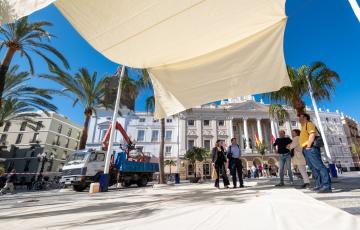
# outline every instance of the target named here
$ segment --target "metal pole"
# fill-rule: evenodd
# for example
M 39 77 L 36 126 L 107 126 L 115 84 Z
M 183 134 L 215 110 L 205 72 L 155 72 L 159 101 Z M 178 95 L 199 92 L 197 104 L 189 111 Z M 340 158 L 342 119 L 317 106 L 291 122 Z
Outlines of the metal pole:
M 109 174 L 110 163 L 112 152 L 114 138 L 115 130 L 115 125 L 117 120 L 117 116 L 119 108 L 120 101 L 121 95 L 121 90 L 122 80 L 124 76 L 125 70 L 125 66 L 123 65 L 122 67 L 118 85 L 117 95 L 115 103 L 112 121 L 110 135 L 107 152 L 106 157 L 104 171 L 104 175 Z
M 178 115 L 178 134 L 177 139 L 178 149 L 177 154 L 176 169 L 176 173 L 179 174 L 179 169 L 180 167 L 179 168 L 180 160 L 179 156 L 180 148 L 180 144 L 179 142 L 180 138 L 179 140 L 180 136 L 179 138 L 180 130 L 180 112 Z
M 318 122 L 318 124 L 319 130 L 323 140 L 324 144 L 325 152 L 327 157 L 329 161 L 329 163 L 332 163 L 332 158 L 330 154 L 329 148 L 325 134 L 322 124 L 319 114 L 317 105 L 315 99 L 313 95 L 313 91 L 312 86 L 311 84 L 308 76 L 306 76 L 306 78 L 308 85 L 310 97 L 314 108 L 316 118 Z

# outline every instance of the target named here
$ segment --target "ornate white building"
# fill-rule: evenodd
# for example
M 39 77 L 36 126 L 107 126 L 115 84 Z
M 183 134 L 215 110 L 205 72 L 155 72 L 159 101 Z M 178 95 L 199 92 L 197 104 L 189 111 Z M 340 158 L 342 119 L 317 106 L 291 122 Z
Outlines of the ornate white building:
M 254 163 L 258 165 L 262 161 L 272 164 L 277 164 L 278 155 L 273 152 L 272 143 L 272 137 L 277 138 L 279 130 L 285 130 L 286 134 L 290 136 L 291 130 L 300 127 L 298 120 L 294 111 L 290 107 L 288 110 L 290 116 L 288 120 L 282 121 L 278 121 L 269 117 L 269 107 L 261 101 L 257 103 L 252 95 L 233 99 L 222 101 L 219 105 L 215 104 L 209 104 L 193 108 L 183 112 L 176 116 L 170 117 L 166 119 L 166 130 L 165 157 L 176 160 L 178 153 L 181 158 L 191 146 L 203 147 L 209 149 L 213 147 L 216 140 L 220 139 L 229 144 L 232 137 L 236 137 L 242 149 L 243 155 L 242 161 L 245 167 L 249 167 Z M 152 115 L 147 113 L 128 113 L 118 119 L 133 140 L 136 140 L 137 146 L 141 147 L 143 151 L 158 156 L 159 150 L 159 145 L 160 125 L 158 121 L 153 119 Z M 329 145 L 332 159 L 337 162 L 341 162 L 342 166 L 348 169 L 353 166 L 352 156 L 349 150 L 346 136 L 341 120 L 341 116 L 338 112 L 322 111 L 320 113 L 321 118 Z M 88 144 L 88 148 L 101 148 L 101 140 L 107 129 L 111 121 L 112 111 L 99 110 L 97 116 L 93 116 L 90 122 Z M 180 170 L 182 177 L 187 177 L 193 174 L 192 166 L 187 165 L 186 161 L 180 161 Z M 259 140 L 268 147 L 264 156 L 259 155 L 255 147 L 256 135 L 258 136 Z M 124 141 L 118 132 L 115 143 L 115 148 L 118 148 L 120 143 Z M 205 162 L 203 172 L 206 175 L 210 175 L 209 164 Z M 315 122 L 314 112 L 307 108 L 309 114 Z M 171 170 L 175 172 L 175 167 Z

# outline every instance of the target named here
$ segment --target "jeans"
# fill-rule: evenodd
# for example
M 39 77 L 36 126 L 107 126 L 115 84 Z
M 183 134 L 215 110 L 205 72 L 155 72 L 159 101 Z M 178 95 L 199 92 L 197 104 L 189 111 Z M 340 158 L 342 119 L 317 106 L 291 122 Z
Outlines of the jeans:
M 221 173 L 222 175 L 224 186 L 228 186 L 230 184 L 227 176 L 226 173 L 225 165 L 223 164 L 215 164 L 215 168 L 217 175 L 217 177 L 215 181 L 215 187 L 219 187 L 219 183 L 220 171 L 220 169 L 222 173 Z
M 321 155 L 319 149 L 315 147 L 313 147 L 310 149 L 303 148 L 303 152 L 306 160 L 311 170 L 312 170 L 313 176 L 316 181 L 315 186 L 319 188 L 331 189 L 331 181 L 329 173 L 321 158 Z
M 279 158 L 280 176 L 280 183 L 284 183 L 284 168 L 286 167 L 288 171 L 288 175 L 291 182 L 293 182 L 293 176 L 291 168 L 291 157 L 290 152 L 285 154 L 280 154 Z
M 231 158 L 230 161 L 230 168 L 233 181 L 233 186 L 236 187 L 237 185 L 237 180 L 236 175 L 238 175 L 239 179 L 240 186 L 243 186 L 242 169 L 242 163 L 240 159 L 236 158 Z

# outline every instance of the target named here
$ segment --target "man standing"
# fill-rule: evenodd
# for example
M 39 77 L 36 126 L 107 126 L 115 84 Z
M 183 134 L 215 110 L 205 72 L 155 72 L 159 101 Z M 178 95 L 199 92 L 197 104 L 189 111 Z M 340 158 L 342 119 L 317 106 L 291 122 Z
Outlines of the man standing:
M 284 168 L 286 167 L 288 171 L 288 175 L 290 180 L 290 183 L 293 184 L 293 177 L 291 167 L 291 156 L 289 147 L 292 141 L 289 137 L 285 137 L 285 131 L 280 129 L 279 134 L 279 138 L 276 139 L 274 144 L 273 145 L 276 149 L 279 156 L 280 177 L 280 183 L 275 186 L 284 186 Z
M 300 135 L 300 144 L 303 148 L 303 152 L 307 163 L 312 171 L 313 177 L 315 178 L 316 182 L 315 186 L 313 190 L 318 191 L 320 193 L 324 193 L 331 192 L 331 180 L 327 169 L 322 161 L 319 147 L 314 146 L 314 142 L 317 135 L 317 130 L 314 124 L 310 120 L 310 116 L 307 114 L 302 114 L 299 118 L 302 127 Z
M 244 187 L 243 183 L 242 172 L 242 163 L 240 158 L 241 156 L 241 152 L 240 147 L 237 143 L 236 137 L 231 139 L 231 144 L 228 149 L 228 156 L 233 183 L 234 188 L 238 187 L 237 186 L 237 180 L 236 175 L 238 174 L 240 184 L 240 188 L 242 188 Z
M 4 194 L 5 193 L 8 188 L 13 195 L 15 193 L 14 188 L 14 184 L 16 180 L 16 172 L 14 168 L 7 176 L 6 184 L 5 184 L 4 188 L 0 190 L 0 195 Z

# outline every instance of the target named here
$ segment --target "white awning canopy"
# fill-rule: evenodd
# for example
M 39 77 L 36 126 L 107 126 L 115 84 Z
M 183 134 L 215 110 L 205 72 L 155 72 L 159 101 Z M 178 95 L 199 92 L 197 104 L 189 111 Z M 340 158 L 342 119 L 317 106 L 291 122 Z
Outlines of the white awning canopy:
M 156 104 L 155 115 L 159 118 L 174 114 L 197 105 L 204 104 L 212 101 L 244 95 L 276 91 L 282 87 L 290 84 L 287 73 L 283 52 L 283 38 L 286 21 L 285 8 L 285 0 L 169 0 L 58 0 L 55 4 L 63 14 L 83 37 L 97 50 L 112 61 L 131 67 L 146 68 L 151 75 L 155 92 Z

